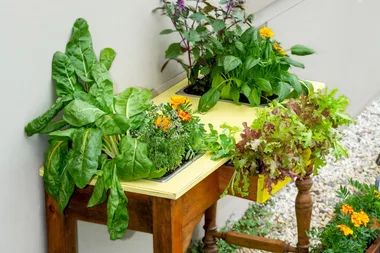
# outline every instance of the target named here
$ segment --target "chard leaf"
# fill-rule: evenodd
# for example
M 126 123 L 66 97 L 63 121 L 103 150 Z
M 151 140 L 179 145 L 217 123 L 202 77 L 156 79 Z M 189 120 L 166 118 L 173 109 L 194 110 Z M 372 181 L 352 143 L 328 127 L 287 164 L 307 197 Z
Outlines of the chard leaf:
M 70 129 L 60 130 L 56 131 L 49 134 L 49 136 L 55 138 L 53 139 L 62 140 L 72 140 L 74 135 L 77 130 L 78 129 L 72 128 L 68 128 Z
M 90 94 L 94 97 L 100 106 L 100 108 L 109 113 L 112 113 L 113 97 L 113 84 L 110 76 L 107 69 L 104 64 L 98 63 L 93 65 L 93 69 L 92 67 L 91 73 L 96 85 L 94 85 L 90 88 L 89 93 Z
M 93 123 L 99 118 L 105 114 L 106 113 L 93 105 L 84 101 L 79 100 L 75 100 L 68 104 L 63 111 L 63 119 L 71 125 L 73 126 L 80 127 L 88 124 Z
M 120 182 L 116 175 L 115 170 L 113 173 L 113 178 L 107 205 L 107 225 L 111 240 L 115 240 L 119 239 L 124 235 L 127 228 L 129 224 L 129 216 L 128 212 L 126 208 L 128 204 L 128 200 L 120 184 Z
M 47 127 L 49 123 L 58 113 L 68 102 L 72 100 L 72 96 L 64 96 L 66 97 L 61 97 L 57 99 L 56 103 L 51 106 L 47 112 L 30 122 L 28 124 L 25 128 L 25 132 L 26 132 L 28 136 L 31 136 L 42 131 Z
M 116 113 L 125 115 L 129 119 L 130 119 L 141 113 L 145 112 L 149 105 L 151 100 L 152 96 L 151 92 L 147 89 L 131 88 L 126 89 L 115 97 L 115 109 Z
M 60 177 L 60 184 L 58 196 L 57 201 L 60 212 L 63 213 L 75 189 L 75 184 L 67 169 L 67 163 L 63 170 Z
M 105 187 L 104 176 L 98 176 L 98 178 L 94 188 L 94 190 L 88 203 L 87 207 L 92 207 L 102 203 L 106 200 L 107 196 L 107 190 Z
M 44 165 L 44 173 L 43 177 L 45 184 L 45 188 L 48 194 L 57 199 L 59 194 L 60 184 L 60 176 L 62 168 L 68 152 L 68 141 L 60 141 L 53 139 L 49 140 L 50 144 L 49 148 L 46 153 L 46 157 Z
M 49 124 L 39 133 L 46 134 L 53 132 L 62 128 L 68 125 L 64 120 L 57 120 L 59 121 L 54 121 L 49 123 Z
M 97 62 L 95 53 L 93 48 L 91 35 L 89 31 L 89 27 L 87 23 L 84 19 L 80 18 L 75 21 L 73 26 L 71 39 L 66 46 L 66 54 L 70 59 L 75 69 L 76 74 L 80 77 L 81 80 L 88 84 L 92 83 L 92 78 L 90 72 L 93 65 Z
M 77 81 L 77 77 L 73 66 L 68 56 L 61 52 L 56 52 L 53 57 L 52 64 L 52 77 L 56 82 L 56 92 L 58 96 L 63 96 L 73 94 L 77 90 L 83 90 L 83 88 Z
M 68 169 L 75 183 L 79 188 L 83 188 L 87 185 L 90 180 L 96 173 L 98 166 L 98 160 L 101 153 L 102 143 L 102 133 L 100 129 L 89 128 L 79 130 L 75 133 L 73 139 L 72 148 L 69 153 Z
M 106 136 L 120 134 L 124 134 L 129 128 L 129 122 L 127 118 L 123 115 L 119 114 L 112 114 L 110 115 L 106 114 L 101 117 L 97 120 L 95 122 L 96 126 L 100 128 L 103 132 L 103 136 Z
M 117 174 L 120 179 L 126 181 L 134 181 L 140 179 L 145 178 L 149 176 L 152 170 L 154 170 L 154 166 L 152 162 L 148 157 L 148 149 L 146 144 L 137 140 L 138 139 L 128 136 L 124 136 L 121 140 L 119 145 L 121 154 L 116 157 Z
M 100 63 L 104 64 L 104 65 L 108 71 L 109 70 L 116 56 L 116 52 L 111 48 L 104 48 L 100 53 Z

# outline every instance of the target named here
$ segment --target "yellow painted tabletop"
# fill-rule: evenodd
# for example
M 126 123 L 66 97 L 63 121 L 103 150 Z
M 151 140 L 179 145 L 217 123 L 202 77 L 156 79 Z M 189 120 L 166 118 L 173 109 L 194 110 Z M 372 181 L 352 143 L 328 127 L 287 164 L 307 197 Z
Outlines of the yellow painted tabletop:
M 140 180 L 132 182 L 121 182 L 124 191 L 171 199 L 175 200 L 179 198 L 194 186 L 200 182 L 226 162 L 227 162 L 227 159 L 221 159 L 217 161 L 213 161 L 210 159 L 211 155 L 206 153 L 188 166 L 188 167 L 166 182 L 158 182 L 147 180 Z M 262 109 L 259 107 L 251 107 L 247 105 L 240 105 L 240 106 L 230 102 L 219 101 L 207 114 L 200 115 L 201 121 L 203 123 L 207 126 L 208 123 L 212 123 L 217 130 L 220 125 L 226 122 L 230 125 L 241 127 L 244 121 L 251 123 L 255 118 L 255 111 Z M 187 79 L 185 79 L 164 92 L 160 94 L 153 99 L 156 104 L 168 102 L 170 98 L 187 85 Z M 195 97 L 189 97 L 195 111 L 198 105 L 199 98 Z M 316 82 L 312 82 L 315 89 L 320 89 L 325 87 L 324 83 Z M 95 179 L 90 182 L 90 185 L 94 185 L 96 181 Z M 41 167 L 40 174 L 43 174 L 43 169 Z

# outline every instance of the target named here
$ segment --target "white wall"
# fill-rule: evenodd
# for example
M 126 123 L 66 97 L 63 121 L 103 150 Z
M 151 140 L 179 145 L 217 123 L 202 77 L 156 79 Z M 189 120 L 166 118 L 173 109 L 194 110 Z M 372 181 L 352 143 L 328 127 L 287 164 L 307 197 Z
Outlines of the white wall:
M 38 136 L 27 139 L 22 129 L 28 121 L 44 112 L 54 99 L 54 91 L 51 81 L 51 57 L 56 50 L 63 50 L 70 34 L 72 24 L 77 17 L 82 17 L 88 20 L 93 37 L 95 50 L 99 52 L 103 47 L 112 47 L 117 51 L 118 55 L 112 68 L 117 90 L 121 90 L 129 86 L 138 86 L 154 88 L 164 84 L 169 85 L 174 82 L 172 78 L 181 72 L 181 68 L 174 64 L 169 65 L 163 74 L 159 72 L 163 60 L 164 51 L 170 42 L 170 37 L 158 35 L 159 31 L 167 27 L 163 17 L 151 14 L 150 10 L 159 5 L 159 0 L 119 1 L 84 0 L 80 1 L 68 0 L 64 1 L 52 0 L 1 0 L 0 5 L 1 56 L 0 67 L 1 71 L 0 80 L 1 89 L 0 112 L 2 117 L 1 124 L 0 164 L 1 168 L 0 187 L 3 197 L 0 209 L 0 252 L 15 253 L 25 252 L 36 253 L 46 252 L 45 247 L 44 206 L 42 181 L 37 172 L 39 167 L 43 164 L 46 139 Z M 380 18 L 376 13 L 380 6 L 380 2 L 373 0 L 279 0 L 257 14 L 257 22 L 262 23 L 269 20 L 269 24 L 275 31 L 277 38 L 287 45 L 301 43 L 309 45 L 318 51 L 318 55 L 304 59 L 308 70 L 299 72 L 300 76 L 310 79 L 325 81 L 331 87 L 339 87 L 352 101 L 351 111 L 357 114 L 379 91 L 379 75 L 377 71 L 379 55 L 380 35 L 377 28 Z M 109 242 L 106 226 L 79 223 L 79 253 L 122 252 L 152 252 L 152 242 L 151 235 L 129 231 L 126 238 L 117 242 Z M 237 218 L 247 206 L 247 201 L 235 200 L 230 197 L 219 202 L 218 222 L 221 226 L 233 212 Z M 252 0 L 248 0 L 249 10 L 255 7 Z
M 267 24 L 274 30 L 276 38 L 283 42 L 285 49 L 295 44 L 305 44 L 316 50 L 318 54 L 298 59 L 306 64 L 306 69 L 297 71 L 300 77 L 325 82 L 329 88 L 337 88 L 351 100 L 349 111 L 352 115 L 357 115 L 369 102 L 380 94 L 380 66 L 379 62 L 380 52 L 378 48 L 380 44 L 380 34 L 378 24 L 380 24 L 380 17 L 377 12 L 380 8 L 380 1 L 372 0 L 306 0 L 299 3 L 293 8 L 270 20 Z M 271 17 L 271 14 L 283 0 L 280 0 L 262 12 L 258 17 Z

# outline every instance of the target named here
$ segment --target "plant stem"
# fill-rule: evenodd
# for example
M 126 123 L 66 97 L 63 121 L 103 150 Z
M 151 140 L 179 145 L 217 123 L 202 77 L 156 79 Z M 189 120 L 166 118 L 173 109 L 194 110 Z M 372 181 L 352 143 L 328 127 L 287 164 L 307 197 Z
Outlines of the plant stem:
M 120 154 L 118 146 L 118 143 L 116 139 L 116 136 L 111 136 L 109 137 L 113 152 L 115 155 L 116 156 Z

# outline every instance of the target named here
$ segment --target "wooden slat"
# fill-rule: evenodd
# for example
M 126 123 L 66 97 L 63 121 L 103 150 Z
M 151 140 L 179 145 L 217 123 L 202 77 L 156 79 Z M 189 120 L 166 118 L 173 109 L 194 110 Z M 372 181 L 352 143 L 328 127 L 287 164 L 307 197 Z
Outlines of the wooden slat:
M 224 240 L 230 244 L 238 245 L 244 247 L 254 249 L 264 250 L 276 253 L 289 252 L 297 252 L 297 248 L 289 245 L 283 241 L 279 240 L 266 238 L 262 237 L 249 235 L 241 233 L 231 231 L 226 233 L 218 232 L 213 233 L 215 236 Z

